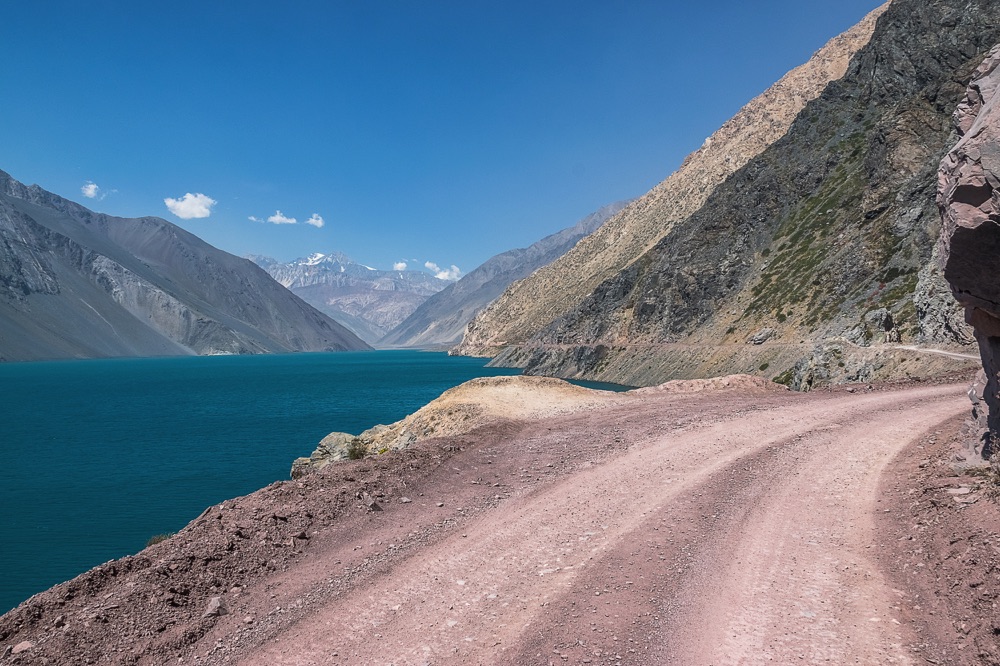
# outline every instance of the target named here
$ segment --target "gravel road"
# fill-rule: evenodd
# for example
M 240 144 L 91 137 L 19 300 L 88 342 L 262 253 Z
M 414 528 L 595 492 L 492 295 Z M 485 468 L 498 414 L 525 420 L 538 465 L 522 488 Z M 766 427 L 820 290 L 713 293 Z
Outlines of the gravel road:
M 873 559 L 873 516 L 880 509 L 876 489 L 885 464 L 922 433 L 966 409 L 962 387 L 943 386 L 881 393 L 762 396 L 749 399 L 734 392 L 616 406 L 525 426 L 510 444 L 529 454 L 514 463 L 497 461 L 505 452 L 491 447 L 469 454 L 486 494 L 496 490 L 496 505 L 469 512 L 454 510 L 460 522 L 441 537 L 404 549 L 385 566 L 285 628 L 240 661 L 245 664 L 389 663 L 393 664 L 596 663 L 670 664 L 912 663 L 905 646 L 913 641 L 896 613 L 896 598 Z M 411 502 L 380 513 L 366 532 L 368 542 L 401 543 L 431 526 Z M 295 569 L 293 588 L 324 579 L 350 561 L 356 544 L 330 549 Z M 574 443 L 595 438 L 629 439 L 627 448 L 589 460 L 573 460 Z M 422 497 L 449 499 L 453 482 L 473 485 L 459 473 L 429 480 Z M 433 513 L 452 514 L 435 502 L 423 502 Z
M 576 410 L 566 403 L 580 391 L 537 379 L 499 379 L 497 386 L 465 391 L 478 399 L 533 406 L 530 418 L 493 420 L 470 432 L 419 441 L 407 450 L 341 463 L 209 508 L 177 535 L 134 556 L 111 562 L 32 598 L 0 619 L 0 665 L 99 663 L 126 666 L 176 664 L 268 666 L 353 664 L 632 664 L 636 665 L 989 663 L 999 652 L 996 610 L 1000 569 L 991 566 L 1000 538 L 1000 517 L 983 480 L 954 467 L 954 453 L 962 416 L 968 410 L 967 383 L 846 388 L 802 394 L 739 377 L 615 394 L 585 394 Z M 425 419 L 465 418 L 452 399 Z

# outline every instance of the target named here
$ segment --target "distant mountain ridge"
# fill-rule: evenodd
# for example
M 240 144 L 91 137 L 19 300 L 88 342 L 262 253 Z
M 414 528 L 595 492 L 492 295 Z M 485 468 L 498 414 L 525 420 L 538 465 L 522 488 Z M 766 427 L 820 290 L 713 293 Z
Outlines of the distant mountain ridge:
M 266 256 L 251 255 L 247 258 L 265 270 L 277 281 L 301 298 L 342 325 L 369 344 L 373 344 L 417 309 L 426 299 L 452 284 L 421 270 L 383 271 L 356 262 L 341 252 L 317 253 L 285 263 Z
M 629 202 L 623 201 L 607 205 L 579 221 L 576 225 L 550 235 L 526 248 L 513 249 L 494 256 L 456 282 L 429 298 L 407 318 L 377 343 L 381 347 L 412 347 L 425 348 L 450 347 L 460 341 L 467 325 L 477 314 L 516 281 L 524 278 L 562 256 L 581 239 L 594 232 L 606 221 L 625 207 Z
M 97 213 L 34 185 L 26 186 L 0 170 L 0 359 L 7 360 L 208 354 L 234 354 L 365 349 L 369 347 L 345 329 L 287 291 L 254 264 L 214 248 L 192 234 L 158 217 L 119 218 Z

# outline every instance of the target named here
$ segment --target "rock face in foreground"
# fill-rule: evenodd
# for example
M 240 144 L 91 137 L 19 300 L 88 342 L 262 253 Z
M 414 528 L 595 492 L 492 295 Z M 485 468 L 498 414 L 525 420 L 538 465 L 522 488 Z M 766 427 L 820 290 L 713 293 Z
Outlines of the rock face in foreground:
M 45 359 L 352 350 L 368 348 L 361 340 L 292 294 L 250 262 L 217 249 L 175 225 L 155 217 L 128 219 L 99 214 L 35 186 L 25 186 L 0 170 L 0 360 L 16 361 Z
M 956 299 L 965 307 L 967 320 L 974 328 L 987 378 L 984 398 L 989 408 L 988 424 L 994 443 L 1000 431 L 1000 226 L 1000 93 L 1000 44 L 991 51 L 976 72 L 965 97 L 955 111 L 954 122 L 962 138 L 940 164 L 938 202 L 942 217 L 941 254 L 944 274 Z

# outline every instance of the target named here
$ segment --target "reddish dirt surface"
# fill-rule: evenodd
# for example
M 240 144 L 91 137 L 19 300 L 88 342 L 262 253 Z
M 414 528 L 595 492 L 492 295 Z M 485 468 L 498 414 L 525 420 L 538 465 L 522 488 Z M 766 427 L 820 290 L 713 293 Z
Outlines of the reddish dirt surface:
M 0 618 L 0 664 L 851 664 L 998 663 L 1000 624 L 995 606 L 1000 574 L 993 566 L 1000 543 L 998 511 L 982 467 L 956 473 L 956 437 L 969 406 L 964 382 L 793 394 L 746 387 L 694 392 L 648 392 L 576 413 L 489 425 L 467 435 L 424 441 L 405 451 L 340 464 L 210 508 L 174 538 L 49 590 Z M 226 614 L 204 617 L 212 598 L 219 597 Z

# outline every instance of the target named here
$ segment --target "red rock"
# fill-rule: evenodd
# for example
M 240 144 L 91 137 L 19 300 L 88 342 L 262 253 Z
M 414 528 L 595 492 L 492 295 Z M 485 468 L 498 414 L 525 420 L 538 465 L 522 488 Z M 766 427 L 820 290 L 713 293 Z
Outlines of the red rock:
M 1000 433 L 1000 298 L 1000 205 L 1000 66 L 1000 45 L 994 47 L 974 74 L 965 97 L 956 109 L 954 116 L 955 125 L 963 137 L 941 162 L 938 177 L 938 205 L 942 215 L 941 254 L 943 269 L 955 297 L 966 308 L 966 319 L 974 328 L 988 382 L 983 398 L 989 407 L 988 427 L 992 433 Z

